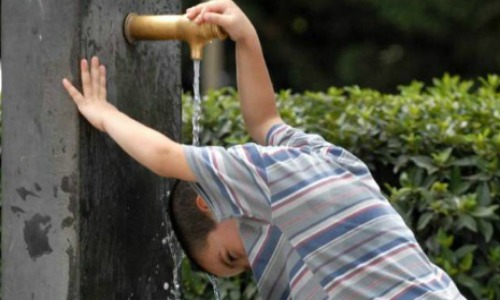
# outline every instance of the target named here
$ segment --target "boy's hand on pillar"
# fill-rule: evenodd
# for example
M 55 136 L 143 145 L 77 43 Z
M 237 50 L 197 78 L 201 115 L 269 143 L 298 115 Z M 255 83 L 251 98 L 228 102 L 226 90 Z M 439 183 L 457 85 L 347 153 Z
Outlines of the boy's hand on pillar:
M 82 115 L 96 128 L 101 131 L 106 131 L 105 126 L 105 121 L 110 112 L 116 112 L 117 110 L 113 105 L 107 102 L 106 77 L 106 73 L 104 65 L 100 65 L 98 57 L 92 57 L 90 69 L 86 59 L 82 59 L 81 64 L 81 75 L 83 94 L 77 89 L 73 85 L 68 79 L 64 78 L 62 82 L 67 91 L 74 101 Z

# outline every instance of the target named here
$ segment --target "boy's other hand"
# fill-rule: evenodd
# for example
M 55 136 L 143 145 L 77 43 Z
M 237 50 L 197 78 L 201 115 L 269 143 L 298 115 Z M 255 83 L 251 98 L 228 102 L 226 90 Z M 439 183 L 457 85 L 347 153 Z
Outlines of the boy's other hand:
M 213 0 L 202 3 L 190 8 L 186 12 L 186 16 L 197 24 L 210 23 L 218 25 L 222 27 L 234 42 L 242 42 L 248 37 L 256 34 L 255 30 L 249 19 L 233 1 L 229 0 Z
M 99 59 L 96 57 L 92 57 L 90 69 L 86 59 L 82 59 L 81 64 L 81 75 L 83 94 L 77 89 L 73 85 L 68 79 L 64 78 L 62 82 L 65 88 L 76 104 L 80 112 L 93 126 L 101 131 L 105 131 L 104 121 L 109 113 L 117 111 L 117 110 L 114 106 L 107 102 L 106 77 L 105 67 L 99 63 Z

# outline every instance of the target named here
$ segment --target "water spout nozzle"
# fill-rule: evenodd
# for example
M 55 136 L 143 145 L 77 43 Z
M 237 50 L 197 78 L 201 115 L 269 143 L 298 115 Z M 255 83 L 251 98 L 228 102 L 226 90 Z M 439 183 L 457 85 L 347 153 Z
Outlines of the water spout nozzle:
M 190 20 L 186 15 L 138 15 L 134 13 L 130 13 L 126 18 L 124 24 L 124 33 L 126 38 L 129 43 L 134 43 L 138 40 L 181 40 L 185 41 L 189 44 L 191 51 L 191 58 L 194 60 L 201 60 L 204 45 L 212 40 L 216 38 L 223 40 L 228 36 L 218 25 L 208 24 L 199 25 Z

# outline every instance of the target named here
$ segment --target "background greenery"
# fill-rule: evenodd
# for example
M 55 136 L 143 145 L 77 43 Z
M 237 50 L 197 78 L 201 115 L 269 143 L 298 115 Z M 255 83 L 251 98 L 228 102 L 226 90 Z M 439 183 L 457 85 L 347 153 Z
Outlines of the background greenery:
M 299 0 L 279 1 L 257 0 L 235 0 L 248 15 L 257 29 L 276 90 L 289 89 L 300 92 L 307 90 L 325 90 L 331 86 L 358 85 L 388 92 L 396 92 L 396 87 L 416 79 L 427 84 L 431 83 L 433 78 L 447 72 L 459 75 L 463 78 L 475 78 L 490 73 L 500 74 L 500 0 L 409 0 L 402 1 L 386 0 Z M 223 86 L 235 86 L 234 44 L 225 41 L 225 71 L 222 75 Z M 184 90 L 190 90 L 192 83 L 192 68 L 184 67 Z M 186 0 L 182 2 L 185 8 L 199 2 L 199 0 Z M 191 66 L 185 45 L 185 65 Z
M 321 135 L 333 143 L 344 147 L 366 162 L 391 203 L 400 213 L 411 228 L 430 259 L 452 276 L 459 288 L 468 299 L 500 299 L 500 216 L 498 209 L 500 202 L 500 76 L 492 75 L 472 81 L 462 80 L 457 76 L 446 75 L 427 86 L 417 80 L 409 85 L 399 87 L 397 93 L 389 94 L 353 86 L 341 88 L 331 87 L 322 92 L 293 93 L 289 90 L 282 90 L 277 96 L 280 112 L 287 123 Z M 201 145 L 233 145 L 250 141 L 243 127 L 236 91 L 230 88 L 213 91 L 204 97 L 201 140 Z M 224 299 L 255 299 L 256 291 L 248 273 L 232 280 L 220 280 L 220 287 Z M 213 297 L 213 291 L 204 278 L 192 273 L 185 266 L 183 274 L 185 295 L 187 299 L 205 299 Z M 188 93 L 183 99 L 183 137 L 185 144 L 191 141 L 191 97 Z

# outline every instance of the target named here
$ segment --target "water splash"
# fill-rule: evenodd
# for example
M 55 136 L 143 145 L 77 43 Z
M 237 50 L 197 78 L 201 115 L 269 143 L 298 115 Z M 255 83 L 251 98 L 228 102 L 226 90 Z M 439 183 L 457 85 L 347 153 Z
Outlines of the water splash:
M 213 275 L 206 274 L 207 277 L 209 281 L 212 285 L 215 297 L 216 300 L 221 300 L 220 291 L 219 291 L 216 277 L 212 276 Z
M 167 234 L 162 241 L 162 245 L 168 245 L 171 254 L 174 267 L 172 271 L 173 278 L 172 279 L 172 286 L 169 286 L 167 282 L 163 285 L 165 290 L 169 290 L 174 300 L 180 300 L 181 296 L 180 271 L 181 266 L 184 258 L 184 253 L 176 239 L 170 220 L 167 217 L 166 224 L 166 230 Z M 166 198 L 168 199 L 172 191 L 170 190 L 166 192 Z
M 194 75 L 193 88 L 194 92 L 193 105 L 192 128 L 192 144 L 195 146 L 199 146 L 199 136 L 200 128 L 199 121 L 201 117 L 201 108 L 200 85 L 200 60 L 194 60 Z

